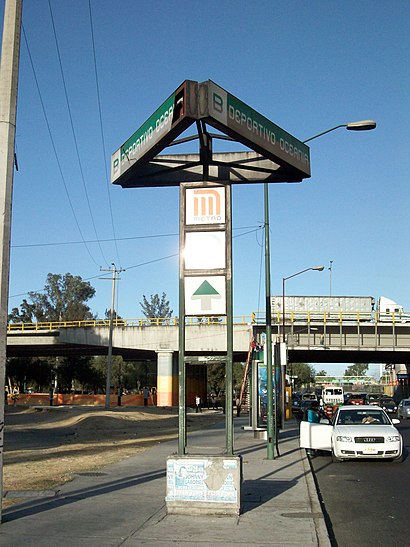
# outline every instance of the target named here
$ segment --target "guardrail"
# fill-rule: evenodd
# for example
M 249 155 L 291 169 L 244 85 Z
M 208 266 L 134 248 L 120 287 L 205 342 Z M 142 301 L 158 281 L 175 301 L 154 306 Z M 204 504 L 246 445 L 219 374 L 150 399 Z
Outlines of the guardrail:
M 299 322 L 312 323 L 337 323 L 341 324 L 352 323 L 377 323 L 381 324 L 390 323 L 410 323 L 410 313 L 396 314 L 380 314 L 376 312 L 309 312 L 290 312 L 285 314 L 285 321 L 287 325 Z M 8 323 L 7 332 L 23 331 L 54 330 L 69 328 L 86 328 L 109 327 L 110 319 L 91 319 L 93 320 L 59 321 L 51 321 L 31 323 Z M 138 327 L 161 326 L 177 326 L 179 322 L 178 316 L 173 318 L 146 318 L 114 319 L 113 323 L 114 327 Z M 262 325 L 266 324 L 265 312 L 254 312 L 250 315 L 233 316 L 233 324 L 253 324 Z M 199 325 L 226 324 L 226 317 L 199 317 L 186 317 L 186 325 Z M 281 314 L 278 310 L 272 317 L 272 323 L 280 325 L 284 322 Z
M 279 311 L 272 315 L 272 324 L 283 324 L 284 319 L 286 324 L 290 324 L 298 322 L 311 323 L 346 323 L 350 322 L 359 323 L 410 323 L 410 312 L 397 313 L 361 312 L 329 312 L 325 311 L 321 312 L 303 311 L 290 311 L 285 313 L 285 318 Z M 260 325 L 265 323 L 265 312 L 253 312 L 253 322 Z
M 110 327 L 110 319 L 94 319 L 92 320 L 64 321 L 53 321 L 30 323 L 9 323 L 7 326 L 7 332 L 37 331 L 46 330 L 57 330 L 67 328 L 87 328 Z M 177 326 L 179 322 L 179 317 L 171 318 L 142 318 L 120 319 L 113 319 L 113 327 L 139 327 L 162 326 Z M 205 325 L 226 324 L 226 317 L 186 317 L 186 325 Z M 240 324 L 244 325 L 254 323 L 254 315 L 244 316 L 234 316 L 233 319 L 234 324 Z

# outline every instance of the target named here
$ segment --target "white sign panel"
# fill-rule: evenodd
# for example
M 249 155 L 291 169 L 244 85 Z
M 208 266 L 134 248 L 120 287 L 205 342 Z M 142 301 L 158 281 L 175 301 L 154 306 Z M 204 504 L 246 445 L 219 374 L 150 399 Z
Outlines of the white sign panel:
M 208 187 L 206 188 L 194 188 L 186 190 L 186 225 L 217 224 L 225 223 L 225 187 Z
M 187 232 L 185 240 L 185 269 L 190 270 L 199 270 L 222 269 L 226 267 L 226 235 L 224 231 L 217 231 L 213 232 Z
M 200 315 L 226 315 L 226 280 L 225 276 L 213 276 L 201 277 L 185 277 L 185 314 L 197 316 Z

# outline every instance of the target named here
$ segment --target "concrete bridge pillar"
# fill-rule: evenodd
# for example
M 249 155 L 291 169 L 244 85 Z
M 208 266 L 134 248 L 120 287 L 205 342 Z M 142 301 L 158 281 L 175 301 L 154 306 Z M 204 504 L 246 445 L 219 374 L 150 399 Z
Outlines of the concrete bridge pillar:
M 157 354 L 157 406 L 173 406 L 173 352 L 169 350 L 160 350 L 156 352 Z

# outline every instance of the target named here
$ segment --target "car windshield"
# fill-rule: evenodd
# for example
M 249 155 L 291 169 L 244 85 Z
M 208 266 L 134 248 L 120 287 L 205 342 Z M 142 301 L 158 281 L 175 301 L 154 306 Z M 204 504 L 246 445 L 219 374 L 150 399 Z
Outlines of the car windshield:
M 345 411 L 341 410 L 338 416 L 336 425 L 359 425 L 363 424 L 380 425 L 390 425 L 390 421 L 384 412 L 380 410 L 347 410 Z
M 410 406 L 410 400 L 408 401 L 404 401 L 404 406 Z

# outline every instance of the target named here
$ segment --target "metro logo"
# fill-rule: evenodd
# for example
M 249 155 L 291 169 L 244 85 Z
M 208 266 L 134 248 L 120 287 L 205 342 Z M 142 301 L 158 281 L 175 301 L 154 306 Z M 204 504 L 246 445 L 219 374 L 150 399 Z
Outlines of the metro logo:
M 187 189 L 186 198 L 186 220 L 187 224 L 218 224 L 225 223 L 225 189 L 222 187 L 214 188 L 210 187 L 206 188 Z
M 220 217 L 221 213 L 221 197 L 218 191 L 210 189 L 202 189 L 200 190 L 194 190 L 194 216 L 216 216 Z

